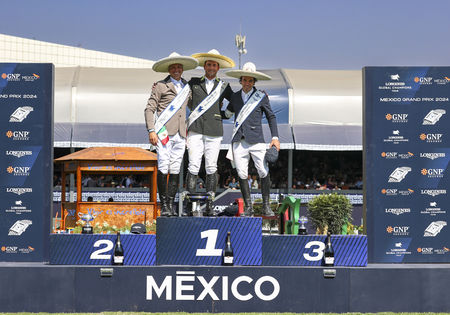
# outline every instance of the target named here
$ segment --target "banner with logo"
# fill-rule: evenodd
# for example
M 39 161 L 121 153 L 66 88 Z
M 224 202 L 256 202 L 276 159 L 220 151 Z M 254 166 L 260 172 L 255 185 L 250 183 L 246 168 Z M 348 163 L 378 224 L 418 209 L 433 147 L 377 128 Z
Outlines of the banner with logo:
M 0 261 L 12 261 L 16 262 L 27 261 L 48 261 L 50 216 L 52 204 L 53 150 L 53 78 L 54 68 L 52 64 L 22 64 L 0 63 L 0 111 L 1 115 L 0 154 Z
M 364 114 L 365 194 L 369 247 L 369 262 L 377 263 L 390 262 L 450 262 L 450 228 L 449 224 L 450 204 L 449 191 L 450 177 L 448 165 L 450 155 L 450 67 L 367 67 L 363 69 L 364 81 Z

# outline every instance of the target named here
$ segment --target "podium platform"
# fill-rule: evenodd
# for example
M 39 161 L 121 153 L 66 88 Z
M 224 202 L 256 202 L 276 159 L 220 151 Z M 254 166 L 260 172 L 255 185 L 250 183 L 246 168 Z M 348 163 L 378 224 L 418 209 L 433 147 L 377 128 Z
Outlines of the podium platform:
M 325 235 L 262 235 L 262 218 L 258 217 L 249 218 L 231 217 L 191 217 L 185 218 L 159 217 L 157 221 L 157 230 L 156 235 L 148 235 L 122 234 L 121 238 L 125 253 L 124 265 L 135 266 L 151 266 L 155 265 L 164 266 L 220 266 L 222 262 L 222 252 L 225 246 L 225 240 L 227 232 L 231 232 L 231 241 L 234 253 L 234 266 L 321 266 L 325 239 Z M 111 265 L 113 248 L 117 236 L 113 234 L 95 234 L 91 235 L 69 234 L 51 234 L 50 239 L 50 265 Z M 367 237 L 363 235 L 333 235 L 331 239 L 335 253 L 335 266 L 362 267 L 367 266 Z

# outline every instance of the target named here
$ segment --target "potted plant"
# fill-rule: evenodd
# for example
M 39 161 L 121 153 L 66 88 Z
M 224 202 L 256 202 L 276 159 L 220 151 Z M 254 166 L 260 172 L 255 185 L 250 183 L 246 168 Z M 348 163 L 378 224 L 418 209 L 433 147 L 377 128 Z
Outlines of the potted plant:
M 352 206 L 348 198 L 344 195 L 334 193 L 330 194 L 322 194 L 315 197 L 308 203 L 308 209 L 311 220 L 316 227 L 318 234 L 326 234 L 328 230 L 333 234 L 340 234 L 344 226 L 345 225 L 352 220 L 351 214 L 352 210 Z

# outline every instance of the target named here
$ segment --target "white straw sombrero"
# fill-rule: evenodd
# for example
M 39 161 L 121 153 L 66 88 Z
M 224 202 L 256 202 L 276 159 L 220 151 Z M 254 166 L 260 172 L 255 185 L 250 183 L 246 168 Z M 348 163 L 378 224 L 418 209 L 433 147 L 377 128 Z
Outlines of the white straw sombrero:
M 231 77 L 238 78 L 244 76 L 252 77 L 258 80 L 271 80 L 270 76 L 258 71 L 256 71 L 256 68 L 255 64 L 251 62 L 248 62 L 243 65 L 243 69 L 241 70 L 231 70 L 226 72 L 226 76 L 227 75 Z
M 233 68 L 235 65 L 234 61 L 230 58 L 222 55 L 215 49 L 211 49 L 208 53 L 197 53 L 192 55 L 192 57 L 197 59 L 199 63 L 199 66 L 204 66 L 204 63 L 208 60 L 214 61 L 218 63 L 221 69 L 222 68 Z
M 198 66 L 198 62 L 196 59 L 189 56 L 182 56 L 175 52 L 173 52 L 167 57 L 159 60 L 153 64 L 152 69 L 157 72 L 168 72 L 168 69 L 170 65 L 175 64 L 179 64 L 183 65 L 183 71 L 194 69 Z

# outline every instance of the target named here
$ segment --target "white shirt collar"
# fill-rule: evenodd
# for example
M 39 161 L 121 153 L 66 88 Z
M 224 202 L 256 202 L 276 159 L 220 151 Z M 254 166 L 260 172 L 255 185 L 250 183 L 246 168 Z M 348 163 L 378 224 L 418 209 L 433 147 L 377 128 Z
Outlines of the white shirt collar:
M 176 85 L 178 84 L 183 85 L 182 80 L 181 82 L 181 78 L 180 80 L 176 80 L 170 76 L 170 79 L 173 84 Z
M 252 89 L 247 93 L 246 94 L 242 88 L 241 92 L 241 96 L 244 103 L 246 102 L 252 93 L 253 91 L 253 89 Z

